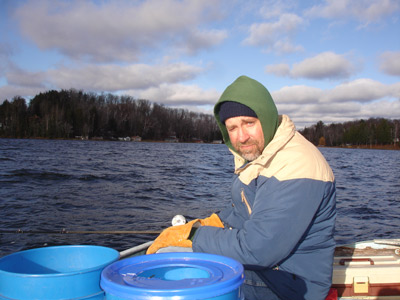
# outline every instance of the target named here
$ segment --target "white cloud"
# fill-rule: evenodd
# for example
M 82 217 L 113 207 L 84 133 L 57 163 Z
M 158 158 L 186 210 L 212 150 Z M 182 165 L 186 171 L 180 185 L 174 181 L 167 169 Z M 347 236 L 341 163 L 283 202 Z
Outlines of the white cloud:
M 2 42 L 0 42 L 0 61 L 3 60 L 7 60 L 11 55 L 14 51 L 10 45 Z
M 334 19 L 347 19 L 354 18 L 361 22 L 370 23 L 379 21 L 391 15 L 395 14 L 395 12 L 399 11 L 400 5 L 399 0 L 326 0 L 323 4 L 316 5 L 309 9 L 306 13 L 307 16 Z
M 350 76 L 354 71 L 354 67 L 350 61 L 346 59 L 343 55 L 339 55 L 332 52 L 326 52 L 319 54 L 314 57 L 306 59 L 299 63 L 294 64 L 291 73 L 293 77 L 297 78 L 301 77 L 313 79 L 323 79 L 328 78 L 332 79 L 341 78 L 346 78 Z
M 389 75 L 398 76 L 400 76 L 400 51 L 388 51 L 383 53 L 380 57 L 380 63 L 379 67 L 381 71 Z
M 286 54 L 298 52 L 301 52 L 305 49 L 300 45 L 293 45 L 290 39 L 286 37 L 280 40 L 276 41 L 271 47 L 267 49 L 267 52 L 271 52 L 270 51 L 280 54 Z
M 145 90 L 158 87 L 164 84 L 173 84 L 193 79 L 205 70 L 201 67 L 180 63 L 165 63 L 167 64 L 155 65 L 135 64 L 126 66 L 112 65 L 96 65 L 92 64 L 79 67 L 62 67 L 40 72 L 31 72 L 16 68 L 10 68 L 7 73 L 7 80 L 9 88 L 3 87 L 0 97 L 1 100 L 12 97 L 16 95 L 27 96 L 33 96 L 40 91 L 52 89 L 67 89 L 74 88 L 80 90 L 99 92 L 107 91 L 110 92 L 122 92 L 133 89 L 140 90 Z M 33 91 L 36 93 L 30 94 L 25 94 L 25 91 Z M 15 91 L 21 88 L 21 93 Z
M 300 85 L 295 86 L 286 86 L 277 91 L 271 93 L 274 100 L 278 103 L 293 103 L 297 104 L 312 103 L 318 103 L 320 98 L 322 97 L 323 92 L 321 89 L 308 86 Z
M 13 86 L 19 86 L 27 88 L 45 88 L 45 83 L 44 85 L 45 79 L 46 77 L 44 72 L 27 72 L 21 69 L 14 67 L 10 67 L 8 70 L 6 77 L 8 84 L 12 85 Z
M 362 106 L 359 112 L 359 115 L 364 116 L 364 118 L 375 118 L 378 116 L 384 118 L 395 119 L 393 118 L 399 119 L 398 114 L 395 113 L 399 111 L 400 111 L 400 102 L 399 100 L 395 101 L 388 101 L 384 100 L 384 101 L 375 102 L 367 104 Z M 355 118 L 359 119 L 360 117 L 356 115 Z
M 17 86 L 11 85 L 6 85 L 4 86 L 0 86 L 0 105 L 5 101 L 3 100 L 7 100 L 11 101 L 14 97 L 19 96 L 23 97 L 23 98 L 27 99 L 41 92 L 46 91 L 42 88 L 32 87 Z
M 369 79 L 359 79 L 325 90 L 304 85 L 290 86 L 286 86 L 276 91 L 270 92 L 273 98 L 280 114 L 288 114 L 295 122 L 296 126 L 300 128 L 314 124 L 321 120 L 326 124 L 350 121 L 358 119 L 367 119 L 373 117 L 382 117 L 392 119 L 399 119 L 398 112 L 400 109 L 400 82 L 392 85 L 385 84 Z
M 293 78 L 323 79 L 330 79 L 347 78 L 353 74 L 356 68 L 344 55 L 339 55 L 332 52 L 325 52 L 304 60 L 298 63 L 293 64 L 292 68 L 287 64 L 266 65 L 265 71 L 279 76 L 289 76 Z
M 212 30 L 204 31 L 196 30 L 189 34 L 187 38 L 181 46 L 181 53 L 187 53 L 193 55 L 202 50 L 205 49 L 211 48 L 216 45 L 221 43 L 225 39 L 229 36 L 225 30 Z
M 148 99 L 153 102 L 161 103 L 175 106 L 177 105 L 181 106 L 184 105 L 188 106 L 201 105 L 214 105 L 217 101 L 220 95 L 218 91 L 214 89 L 206 90 L 201 89 L 199 86 L 195 85 L 171 84 L 165 84 L 165 83 L 158 86 L 153 87 L 143 90 L 134 90 L 128 91 L 126 93 L 139 98 Z
M 182 45 L 188 46 L 184 50 L 191 53 L 217 45 L 226 37 L 226 32 L 222 30 L 208 30 L 200 27 L 205 23 L 211 21 L 210 18 L 218 18 L 219 4 L 215 1 L 187 1 L 165 0 L 152 0 L 143 2 L 133 1 L 117 1 L 101 2 L 97 4 L 87 1 L 72 0 L 67 2 L 53 1 L 48 0 L 36 1 L 31 0 L 19 7 L 15 14 L 20 24 L 21 31 L 42 49 L 57 49 L 62 53 L 73 58 L 89 58 L 94 61 L 136 61 L 140 55 L 152 49 L 156 50 L 171 51 L 177 44 L 182 51 Z
M 269 65 L 265 67 L 265 71 L 266 73 L 270 73 L 279 76 L 289 76 L 290 74 L 290 67 L 288 64 L 282 63 L 280 64 Z
M 261 15 L 266 19 L 275 18 L 273 17 L 278 17 L 296 6 L 296 3 L 291 0 L 268 0 L 266 1 L 262 1 L 262 7 L 257 9 L 259 9 Z
M 0 42 L 0 80 L 1 78 L 1 77 L 6 75 L 8 70 L 12 64 L 10 60 L 11 55 L 13 54 L 14 50 L 9 44 Z M 1 35 L 1 31 L 0 33 Z
M 350 101 L 359 102 L 370 102 L 388 97 L 392 98 L 394 96 L 393 91 L 393 86 L 384 84 L 380 82 L 370 79 L 358 79 L 353 81 L 341 84 L 328 91 L 326 95 L 321 100 L 325 102 L 346 102 Z
M 288 53 L 300 51 L 304 48 L 300 47 L 302 46 L 294 45 L 292 41 L 292 37 L 304 23 L 303 19 L 297 15 L 287 13 L 280 15 L 279 20 L 272 22 L 256 23 L 251 25 L 249 29 L 249 36 L 242 42 L 246 45 L 257 46 L 266 46 L 266 50 L 281 53 Z
M 63 68 L 50 70 L 47 75 L 47 79 L 50 83 L 59 88 L 71 88 L 100 91 L 117 91 L 131 89 L 145 89 L 159 85 L 163 83 L 174 83 L 187 80 L 192 79 L 197 75 L 202 72 L 202 68 L 182 63 L 173 63 L 153 66 L 142 64 L 137 64 L 125 66 L 113 65 L 88 65 L 78 68 Z
M 327 125 L 334 123 L 341 123 L 350 121 L 380 117 L 391 119 L 398 119 L 397 111 L 400 111 L 400 101 L 391 101 L 383 100 L 370 103 L 349 102 L 335 103 L 323 103 L 303 105 L 281 104 L 277 104 L 278 110 L 280 114 L 288 114 L 293 120 L 297 128 L 301 129 L 307 126 L 313 125 L 322 120 Z
M 359 113 L 361 109 L 362 105 L 359 103 L 350 102 L 348 103 L 341 103 L 333 105 L 329 103 L 315 103 L 313 104 L 299 105 L 277 104 L 277 107 L 280 114 L 288 114 L 292 119 L 295 123 L 296 127 L 300 129 L 306 126 L 315 125 L 318 121 L 322 121 L 326 124 L 329 124 L 339 122 L 343 122 L 358 119 L 360 115 Z
M 389 86 L 390 88 L 390 92 L 392 96 L 396 98 L 400 101 L 400 82 L 396 82 L 398 83 L 395 83 Z

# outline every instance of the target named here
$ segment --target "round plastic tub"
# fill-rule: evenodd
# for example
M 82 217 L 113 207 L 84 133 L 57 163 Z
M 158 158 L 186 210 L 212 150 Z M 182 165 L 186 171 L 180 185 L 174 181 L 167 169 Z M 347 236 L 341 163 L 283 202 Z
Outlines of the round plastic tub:
M 0 299 L 103 299 L 104 293 L 100 286 L 100 278 L 102 270 L 108 265 L 119 259 L 119 252 L 110 248 L 98 246 L 74 245 L 72 246 L 58 246 L 32 249 L 15 253 L 1 258 L 0 261 Z
M 126 300 L 130 299 L 143 300 L 151 299 L 176 300 L 196 299 L 231 300 L 243 299 L 241 287 L 244 280 L 243 267 L 240 263 L 230 258 L 217 255 L 200 253 L 188 253 L 164 253 L 138 256 L 115 262 L 104 269 L 101 275 L 101 286 L 105 293 L 107 300 Z

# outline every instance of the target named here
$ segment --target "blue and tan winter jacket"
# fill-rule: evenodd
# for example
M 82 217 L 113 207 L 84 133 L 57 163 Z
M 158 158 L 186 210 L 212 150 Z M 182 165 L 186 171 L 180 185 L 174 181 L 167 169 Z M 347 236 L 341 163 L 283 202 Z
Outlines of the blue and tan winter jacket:
M 336 214 L 335 203 L 335 183 L 333 174 L 328 164 L 318 149 L 297 132 L 294 125 L 288 116 L 282 115 L 279 126 L 266 146 L 261 156 L 251 162 L 247 162 L 230 147 L 235 159 L 235 178 L 232 185 L 232 204 L 219 214 L 225 225 L 225 229 L 210 227 L 200 227 L 193 238 L 193 251 L 204 252 L 229 256 L 241 262 L 247 271 L 253 271 L 261 284 L 266 284 L 282 299 L 325 299 L 331 284 L 333 256 L 335 244 L 333 235 Z M 260 114 L 248 101 L 242 99 L 232 99 L 232 95 L 227 99 L 221 101 L 236 101 L 248 106 Z

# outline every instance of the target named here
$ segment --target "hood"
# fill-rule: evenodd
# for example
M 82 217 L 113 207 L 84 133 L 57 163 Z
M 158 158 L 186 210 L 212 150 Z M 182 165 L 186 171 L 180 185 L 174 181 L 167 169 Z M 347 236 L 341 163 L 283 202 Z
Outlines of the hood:
M 231 150 L 235 151 L 230 141 L 228 133 L 224 124 L 220 121 L 219 114 L 220 106 L 223 102 L 230 101 L 237 102 L 247 106 L 255 112 L 262 126 L 265 142 L 264 149 L 273 138 L 278 127 L 278 113 L 274 102 L 268 90 L 259 82 L 246 76 L 239 76 L 232 84 L 227 87 L 214 107 L 214 114 L 223 137 L 225 143 Z

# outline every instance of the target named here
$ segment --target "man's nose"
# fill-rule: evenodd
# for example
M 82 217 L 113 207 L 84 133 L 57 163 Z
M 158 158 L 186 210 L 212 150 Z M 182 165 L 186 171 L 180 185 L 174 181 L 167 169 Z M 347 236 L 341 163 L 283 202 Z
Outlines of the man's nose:
M 249 139 L 249 135 L 246 129 L 241 127 L 239 130 L 239 142 L 242 143 L 246 142 Z

